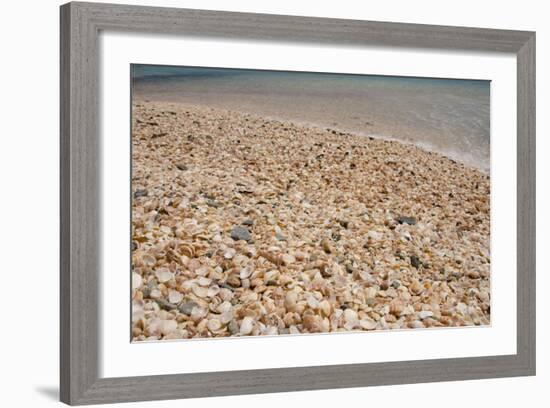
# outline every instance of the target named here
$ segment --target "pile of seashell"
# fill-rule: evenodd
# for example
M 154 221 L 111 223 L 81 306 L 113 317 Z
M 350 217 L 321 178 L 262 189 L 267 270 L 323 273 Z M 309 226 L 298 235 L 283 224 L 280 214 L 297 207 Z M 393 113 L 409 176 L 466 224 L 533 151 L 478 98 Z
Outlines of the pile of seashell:
M 137 100 L 133 105 L 132 168 L 132 327 L 133 341 L 349 331 L 486 325 L 490 323 L 490 183 L 488 175 L 447 158 L 410 145 L 350 134 L 332 129 L 323 129 L 204 107 Z

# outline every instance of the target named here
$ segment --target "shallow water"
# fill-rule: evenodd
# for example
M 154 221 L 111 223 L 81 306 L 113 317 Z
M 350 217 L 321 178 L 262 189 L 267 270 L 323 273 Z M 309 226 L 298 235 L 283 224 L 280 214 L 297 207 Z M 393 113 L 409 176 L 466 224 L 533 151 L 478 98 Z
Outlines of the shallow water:
M 490 81 L 396 77 L 361 75 L 307 73 L 270 71 L 172 67 L 133 65 L 133 96 L 144 99 L 197 104 L 238 111 L 363 134 L 373 135 L 415 144 L 426 149 L 442 153 L 452 158 L 485 171 L 489 171 L 490 147 Z

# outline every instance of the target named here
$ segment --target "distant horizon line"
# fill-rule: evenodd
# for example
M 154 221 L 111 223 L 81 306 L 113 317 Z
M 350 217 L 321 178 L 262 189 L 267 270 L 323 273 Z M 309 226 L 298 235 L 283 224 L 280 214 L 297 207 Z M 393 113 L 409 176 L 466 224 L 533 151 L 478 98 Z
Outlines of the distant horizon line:
M 201 66 L 185 66 L 175 65 L 153 64 L 130 63 L 130 76 L 132 80 L 163 78 L 194 77 L 202 77 L 218 75 L 220 76 L 233 74 L 257 73 L 255 74 L 281 73 L 302 75 L 306 74 L 324 76 L 341 76 L 387 78 L 394 78 L 423 81 L 424 80 L 457 81 L 474 82 L 485 84 L 491 84 L 491 79 L 459 78 L 427 77 L 396 75 L 373 74 L 359 73 L 328 72 L 318 71 L 300 71 L 252 68 L 213 67 Z M 136 69 L 145 69 L 158 70 L 157 72 L 147 73 L 136 73 Z M 159 72 L 164 69 L 167 73 Z M 178 71 L 188 71 L 186 72 L 176 72 Z

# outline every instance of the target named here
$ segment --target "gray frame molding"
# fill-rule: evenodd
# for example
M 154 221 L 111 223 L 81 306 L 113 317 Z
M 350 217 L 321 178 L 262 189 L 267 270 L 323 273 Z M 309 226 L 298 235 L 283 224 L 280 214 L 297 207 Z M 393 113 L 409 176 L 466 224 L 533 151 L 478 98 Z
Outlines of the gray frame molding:
M 61 225 L 60 274 L 61 315 L 60 374 L 61 401 L 73 405 L 291 391 L 533 375 L 535 371 L 535 33 L 531 32 L 287 16 L 89 3 L 71 3 L 61 6 L 61 23 L 60 196 Z M 517 54 L 517 234 L 517 354 L 502 356 L 273 369 L 209 373 L 117 378 L 100 378 L 98 374 L 98 312 L 99 247 L 100 233 L 98 204 L 100 189 L 99 183 L 98 78 L 99 63 L 98 35 L 101 30 L 294 42 L 303 42 L 360 46 L 368 45 L 504 52 Z

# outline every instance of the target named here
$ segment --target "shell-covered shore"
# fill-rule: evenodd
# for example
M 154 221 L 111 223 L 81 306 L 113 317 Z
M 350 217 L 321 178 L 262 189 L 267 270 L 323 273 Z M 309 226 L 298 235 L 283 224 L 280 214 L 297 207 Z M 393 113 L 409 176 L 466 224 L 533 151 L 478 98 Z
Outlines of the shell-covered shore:
M 132 127 L 132 327 L 133 341 L 237 336 L 486 325 L 490 322 L 490 176 L 443 156 L 413 146 L 343 132 L 206 107 L 138 100 L 133 102 Z

